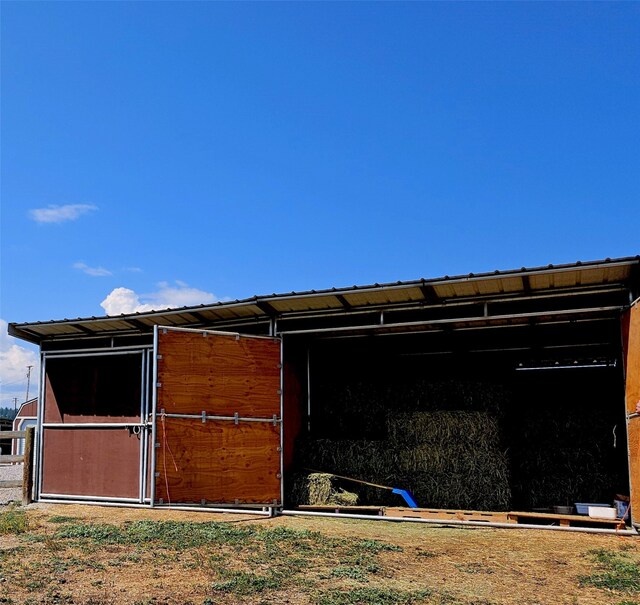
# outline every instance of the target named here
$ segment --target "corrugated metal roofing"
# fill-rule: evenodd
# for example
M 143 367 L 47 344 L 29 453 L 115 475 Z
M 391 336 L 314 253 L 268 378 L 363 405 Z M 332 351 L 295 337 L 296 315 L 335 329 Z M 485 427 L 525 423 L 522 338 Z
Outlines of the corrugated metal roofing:
M 637 281 L 640 256 L 622 258 L 484 273 L 344 288 L 257 296 L 247 299 L 196 306 L 122 315 L 9 324 L 9 334 L 34 342 L 60 336 L 81 337 L 100 334 L 143 331 L 155 325 L 170 325 L 183 326 L 243 318 L 261 318 L 306 312 L 311 313 L 327 310 L 358 309 L 389 305 L 420 303 L 427 304 L 440 304 L 455 300 L 467 300 L 504 294 L 535 293 L 553 289 L 567 289 Z

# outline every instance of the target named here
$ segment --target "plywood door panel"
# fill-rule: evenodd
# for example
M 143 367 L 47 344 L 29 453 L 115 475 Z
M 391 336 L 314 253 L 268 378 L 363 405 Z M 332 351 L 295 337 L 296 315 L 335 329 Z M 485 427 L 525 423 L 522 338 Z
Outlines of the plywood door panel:
M 631 497 L 631 510 L 634 522 L 640 522 L 640 416 L 636 415 L 636 407 L 640 401 L 640 304 L 637 303 L 631 307 L 623 321 L 623 334 L 626 402 L 629 457 L 629 465 Z
M 238 504 L 272 504 L 280 499 L 280 426 L 268 423 L 242 422 L 237 425 L 228 421 L 209 421 L 205 423 L 191 419 L 159 417 L 157 423 L 157 440 L 159 444 L 156 455 L 156 500 L 162 499 L 164 503 L 195 502 Z
M 281 392 L 280 343 L 279 339 L 246 337 L 202 331 L 173 330 L 161 328 L 158 332 L 157 384 L 156 389 L 156 458 L 155 499 L 168 503 L 184 502 L 230 504 L 272 504 L 281 500 L 281 426 L 279 422 L 218 420 L 171 417 L 170 414 L 219 416 L 258 419 L 281 419 Z
M 246 338 L 202 332 L 167 331 L 160 329 L 158 336 L 158 347 L 161 357 L 158 361 L 158 410 L 163 409 L 168 413 L 199 414 L 204 411 L 211 415 L 228 416 L 238 415 L 268 418 L 280 414 L 280 341 L 275 339 Z
M 43 433 L 42 493 L 66 496 L 85 496 L 111 498 L 139 498 L 139 488 L 140 436 L 131 434 L 123 428 L 96 429 L 92 428 L 74 429 L 44 428 Z

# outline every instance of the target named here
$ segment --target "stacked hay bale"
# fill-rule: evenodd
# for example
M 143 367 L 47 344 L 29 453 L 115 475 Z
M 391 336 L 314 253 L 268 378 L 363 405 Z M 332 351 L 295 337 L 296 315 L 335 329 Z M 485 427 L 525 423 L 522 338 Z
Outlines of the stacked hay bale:
M 295 502 L 299 504 L 320 505 L 353 506 L 358 504 L 358 495 L 350 491 L 346 490 L 338 485 L 339 479 L 333 475 L 326 473 L 300 473 L 294 479 L 289 496 Z
M 511 496 L 507 453 L 500 448 L 500 435 L 498 421 L 487 412 L 455 410 L 451 411 L 417 412 L 393 415 L 388 419 L 389 433 L 388 446 L 393 450 L 399 481 L 405 489 L 410 489 L 421 506 L 448 508 L 490 510 L 506 510 L 510 507 Z
M 320 418 L 321 428 L 332 438 L 308 439 L 299 447 L 299 461 L 304 467 L 384 485 L 411 490 L 421 507 L 493 510 L 508 510 L 511 503 L 507 454 L 501 446 L 498 415 L 506 394 L 500 386 L 458 381 L 432 382 L 421 380 L 411 383 L 404 382 L 376 389 L 370 384 L 352 384 L 340 390 L 335 384 L 328 392 L 333 396 L 323 401 L 324 418 Z M 378 488 L 354 484 L 348 488 L 357 493 L 361 504 L 382 505 L 399 505 L 403 503 L 400 497 Z

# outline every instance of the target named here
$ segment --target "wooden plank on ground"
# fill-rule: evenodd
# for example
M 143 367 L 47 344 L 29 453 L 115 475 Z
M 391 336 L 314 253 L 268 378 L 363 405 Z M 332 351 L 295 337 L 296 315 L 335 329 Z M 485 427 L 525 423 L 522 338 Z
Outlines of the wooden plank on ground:
M 510 522 L 507 512 L 474 511 L 460 510 L 434 509 L 419 508 L 414 509 L 403 507 L 385 507 L 384 512 L 384 516 L 396 517 L 434 519 L 446 521 L 457 520 L 487 522 L 496 522 L 505 523 Z
M 301 510 L 323 512 L 336 512 L 350 514 L 364 514 L 379 515 L 383 514 L 384 509 L 380 506 L 344 506 L 327 504 L 325 505 L 301 505 L 296 508 Z
M 508 512 L 509 519 L 517 523 L 519 519 L 528 520 L 534 520 L 547 521 L 551 523 L 557 522 L 562 526 L 571 526 L 588 523 L 599 524 L 613 526 L 624 524 L 620 519 L 609 519 L 595 518 L 584 515 L 566 515 L 550 513 L 522 512 Z

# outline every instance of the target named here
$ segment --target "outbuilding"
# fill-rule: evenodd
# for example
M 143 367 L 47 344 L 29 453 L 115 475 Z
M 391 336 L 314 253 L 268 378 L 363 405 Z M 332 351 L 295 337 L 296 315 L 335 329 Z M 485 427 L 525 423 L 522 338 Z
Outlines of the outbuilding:
M 198 306 L 116 316 L 9 324 L 9 334 L 40 346 L 42 358 L 38 418 L 36 499 L 42 501 L 83 501 L 151 506 L 186 506 L 271 512 L 300 505 L 298 479 L 310 469 L 412 491 L 420 507 L 441 511 L 485 511 L 497 515 L 515 511 L 534 513 L 577 502 L 611 502 L 616 495 L 630 496 L 632 520 L 640 522 L 640 414 L 640 256 L 598 261 L 265 296 Z M 402 499 L 388 490 L 356 484 L 362 504 L 391 507 L 402 517 Z
M 12 431 L 25 431 L 28 427 L 37 425 L 37 417 L 38 403 L 37 398 L 33 398 L 21 404 L 13 421 Z M 12 455 L 24 455 L 24 438 L 12 439 Z

